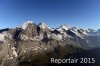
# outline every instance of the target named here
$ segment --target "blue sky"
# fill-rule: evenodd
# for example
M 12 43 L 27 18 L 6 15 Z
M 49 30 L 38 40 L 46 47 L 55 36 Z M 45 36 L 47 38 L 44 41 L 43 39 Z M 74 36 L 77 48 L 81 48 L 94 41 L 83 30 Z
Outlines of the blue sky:
M 12 28 L 22 24 L 26 21 L 31 20 L 37 24 L 41 22 L 45 22 L 49 27 L 55 27 L 59 26 L 63 24 L 67 24 L 73 26 L 81 28 L 88 28 L 99 29 L 100 27 L 100 0 L 0 0 L 0 29 L 3 28 L 9 27 Z

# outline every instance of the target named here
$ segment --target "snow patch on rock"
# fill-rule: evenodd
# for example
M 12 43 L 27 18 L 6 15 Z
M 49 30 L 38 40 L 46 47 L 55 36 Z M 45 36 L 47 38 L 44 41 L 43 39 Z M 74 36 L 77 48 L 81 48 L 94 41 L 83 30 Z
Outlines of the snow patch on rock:
M 0 41 L 5 41 L 5 37 L 9 37 L 7 38 L 12 39 L 12 35 L 10 33 L 4 32 L 2 33 L 0 33 Z
M 57 40 L 62 40 L 62 36 L 59 34 L 55 35 L 57 34 L 52 34 L 51 38 Z
M 14 50 L 17 48 L 13 47 L 11 49 L 13 50 L 13 54 L 16 58 L 18 56 L 16 51 Z
M 37 41 L 41 41 L 43 38 L 43 34 L 38 35 L 40 36 L 36 36 L 32 38 L 25 35 L 21 35 L 21 40 L 28 40 Z
M 35 41 L 41 41 L 43 38 L 43 34 L 38 35 L 40 36 L 36 36 L 32 39 Z
M 4 39 L 5 35 L 6 34 L 0 34 L 0 41 L 4 41 L 5 37 Z

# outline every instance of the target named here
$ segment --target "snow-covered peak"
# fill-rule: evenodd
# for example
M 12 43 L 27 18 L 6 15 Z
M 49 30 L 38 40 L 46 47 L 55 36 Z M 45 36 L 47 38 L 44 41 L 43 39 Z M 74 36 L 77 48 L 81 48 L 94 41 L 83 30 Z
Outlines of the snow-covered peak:
M 39 25 L 40 28 L 44 29 L 48 28 L 47 29 L 49 28 L 45 23 L 41 22 Z
M 67 25 L 65 24 L 63 25 L 58 28 L 56 28 L 56 30 L 62 33 L 63 32 L 66 30 L 70 30 L 68 29 L 72 28 Z
M 67 25 L 66 24 L 62 25 L 59 29 L 69 30 L 71 28 Z
M 23 22 L 22 29 L 26 29 L 29 23 L 30 24 L 34 24 L 33 21 L 28 21 L 24 23 Z

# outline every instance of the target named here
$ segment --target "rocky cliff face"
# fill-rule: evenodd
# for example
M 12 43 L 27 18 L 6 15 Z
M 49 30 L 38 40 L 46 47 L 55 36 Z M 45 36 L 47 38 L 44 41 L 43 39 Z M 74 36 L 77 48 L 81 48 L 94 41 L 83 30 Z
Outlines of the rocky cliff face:
M 14 29 L 8 29 L 10 28 L 0 30 L 0 65 L 3 66 L 20 66 L 20 62 L 21 63 L 25 61 L 30 62 L 31 65 L 30 66 L 35 63 L 36 58 L 39 54 L 39 58 L 43 53 L 43 58 L 45 54 L 46 55 L 50 55 L 53 53 L 55 55 L 54 53 L 59 52 L 59 53 L 63 53 L 62 55 L 60 54 L 56 54 L 60 56 L 66 55 L 72 53 L 70 54 L 77 52 L 81 50 L 84 50 L 94 48 L 100 46 L 100 30 L 98 30 L 96 31 L 91 29 L 87 30 L 82 29 L 78 29 L 75 27 L 70 27 L 66 25 L 62 25 L 61 27 L 53 29 L 50 29 L 46 24 L 42 23 L 41 23 L 38 25 L 37 25 L 31 21 L 27 21 L 29 22 L 25 22 L 21 27 L 17 27 Z M 41 63 L 45 63 L 46 62 L 41 62 Z M 53 56 L 49 56 L 51 57 Z M 43 59 L 41 60 L 43 61 Z

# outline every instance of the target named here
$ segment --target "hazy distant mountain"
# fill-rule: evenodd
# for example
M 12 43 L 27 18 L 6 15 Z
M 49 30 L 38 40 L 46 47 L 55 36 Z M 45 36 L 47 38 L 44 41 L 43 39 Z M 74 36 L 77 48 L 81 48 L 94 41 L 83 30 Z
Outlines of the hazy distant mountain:
M 70 54 L 81 51 L 82 50 L 86 50 L 95 48 L 100 46 L 100 29 L 98 30 L 89 29 L 87 30 L 79 28 L 79 29 L 75 27 L 71 27 L 65 24 L 59 27 L 52 30 L 44 23 L 43 22 L 38 25 L 37 25 L 31 21 L 27 21 L 29 22 L 25 22 L 22 26 L 11 29 L 8 29 L 10 28 L 0 30 L 0 65 L 3 66 L 19 66 L 17 65 L 23 62 L 28 62 L 32 64 L 37 64 L 39 63 L 35 63 L 37 59 L 36 57 L 43 57 L 39 59 L 38 60 L 38 61 L 42 61 L 41 64 L 44 63 L 47 63 L 44 61 L 43 63 L 43 60 L 44 56 L 47 55 L 45 60 L 49 57 L 49 58 L 55 56 L 53 57 L 57 56 L 54 54 L 56 54 L 60 57 L 65 55 Z M 54 56 L 51 56 L 52 55 Z

